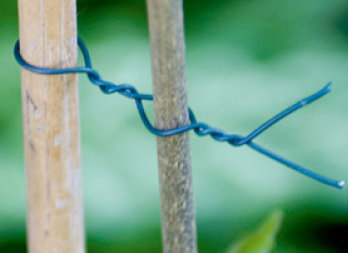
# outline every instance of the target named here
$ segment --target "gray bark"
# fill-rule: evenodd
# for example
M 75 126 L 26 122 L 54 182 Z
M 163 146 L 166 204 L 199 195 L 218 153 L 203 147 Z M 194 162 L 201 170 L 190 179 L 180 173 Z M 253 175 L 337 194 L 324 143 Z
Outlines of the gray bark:
M 189 123 L 186 86 L 185 59 L 185 47 L 183 21 L 183 5 L 182 0 L 147 0 L 148 16 L 151 42 L 155 122 L 155 126 L 160 129 L 169 129 L 184 125 Z M 161 205 L 163 252 L 188 253 L 197 252 L 195 214 L 192 180 L 191 161 L 189 142 L 189 134 L 185 133 L 168 137 L 157 137 L 157 142 Z

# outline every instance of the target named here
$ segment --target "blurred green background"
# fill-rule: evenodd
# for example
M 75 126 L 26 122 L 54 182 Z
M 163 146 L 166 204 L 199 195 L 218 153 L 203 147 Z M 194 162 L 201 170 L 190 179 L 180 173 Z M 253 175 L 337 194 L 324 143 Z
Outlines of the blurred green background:
M 334 89 L 330 95 L 289 117 L 258 138 L 257 142 L 324 175 L 339 179 L 347 179 L 348 105 L 348 2 L 344 0 L 238 0 L 202 1 L 186 0 L 184 5 L 187 48 L 187 77 L 189 103 L 199 119 L 233 133 L 246 134 L 268 118 L 299 99 L 319 89 L 329 81 L 333 81 Z M 348 188 L 341 191 L 317 183 L 247 148 L 235 149 L 207 138 L 199 138 L 192 134 L 191 141 L 199 248 L 200 252 L 225 252 L 232 242 L 261 222 L 272 210 L 282 209 L 286 215 L 273 252 L 348 252 Z M 104 96 L 81 75 L 80 82 L 83 184 L 87 241 L 89 252 L 161 252 L 159 200 L 155 138 L 144 129 L 133 103 L 118 95 Z M 12 48 L 18 36 L 16 1 L 1 1 L 0 6 L 0 243 L 0 252 L 25 252 L 25 183 L 22 140 L 19 68 L 13 59 Z M 89 46 L 94 64 L 106 80 L 133 84 L 141 91 L 151 93 L 151 77 L 150 54 L 145 2 L 140 0 L 116 1 L 79 0 L 78 5 L 79 34 Z M 147 103 L 147 109 L 152 112 L 152 105 Z

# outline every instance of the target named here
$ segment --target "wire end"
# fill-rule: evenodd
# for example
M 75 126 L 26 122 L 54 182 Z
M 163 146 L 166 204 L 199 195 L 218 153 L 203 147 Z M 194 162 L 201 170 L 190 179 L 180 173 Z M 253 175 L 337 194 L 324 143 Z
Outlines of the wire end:
M 345 185 L 345 181 L 343 180 L 342 180 L 338 182 L 337 186 L 341 189 L 343 189 Z
M 324 91 L 327 93 L 331 91 L 332 89 L 332 81 L 331 81 L 323 88 L 323 92 Z

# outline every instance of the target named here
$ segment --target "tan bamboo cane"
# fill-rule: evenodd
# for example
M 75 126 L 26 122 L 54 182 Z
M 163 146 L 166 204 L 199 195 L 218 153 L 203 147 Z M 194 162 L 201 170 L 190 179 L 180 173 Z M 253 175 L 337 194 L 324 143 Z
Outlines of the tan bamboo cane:
M 155 121 L 156 127 L 160 129 L 170 129 L 189 123 L 186 89 L 185 58 L 185 47 L 183 21 L 183 5 L 182 0 L 147 0 L 148 17 L 151 43 L 154 99 Z M 194 207 L 189 139 L 188 132 L 183 134 L 167 137 L 157 137 L 158 160 L 161 202 L 162 230 L 163 252 L 184 253 L 189 253 L 197 252 L 196 239 L 195 211 Z
M 27 188 L 27 221 L 28 247 L 30 253 L 81 253 L 85 252 L 81 185 L 78 96 L 78 80 L 75 74 L 52 76 L 34 74 L 22 69 L 21 77 L 22 85 L 23 120 L 25 160 Z M 58 68 L 75 66 L 77 61 L 76 0 L 18 0 L 19 7 L 20 41 L 21 53 L 24 59 L 33 65 L 45 67 Z

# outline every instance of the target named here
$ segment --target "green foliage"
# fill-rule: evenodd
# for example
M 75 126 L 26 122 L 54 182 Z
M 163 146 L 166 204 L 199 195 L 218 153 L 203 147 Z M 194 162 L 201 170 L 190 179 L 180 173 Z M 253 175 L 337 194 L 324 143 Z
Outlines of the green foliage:
M 242 0 L 203 1 L 185 0 L 185 23 L 187 47 L 187 78 L 189 103 L 199 119 L 232 133 L 246 134 L 266 119 L 303 96 L 316 90 L 330 80 L 335 84 L 332 94 L 281 122 L 256 141 L 322 174 L 344 179 L 348 160 L 347 152 L 348 36 L 348 0 Z M 347 227 L 348 221 L 347 189 L 342 192 L 317 184 L 246 148 L 235 149 L 217 144 L 210 139 L 191 137 L 199 247 L 199 253 L 222 252 L 231 241 L 255 217 L 279 206 L 287 212 L 287 218 L 282 225 L 282 236 L 278 240 L 277 252 L 309 253 L 348 252 L 338 227 Z M 86 227 L 90 252 L 160 252 L 160 221 L 156 148 L 155 137 L 149 134 L 140 123 L 134 104 L 118 96 L 104 96 L 81 75 L 80 80 L 80 101 L 83 179 Z M 17 11 L 16 1 L 2 1 L 0 5 L 0 198 L 0 252 L 25 252 L 25 177 L 22 144 L 20 84 L 20 72 L 12 54 L 13 45 L 18 36 Z M 139 91 L 151 93 L 151 64 L 146 15 L 145 0 L 78 0 L 79 33 L 89 46 L 95 68 L 107 79 L 119 83 L 127 82 L 135 85 Z M 145 103 L 149 112 L 153 110 L 151 103 Z M 22 241 L 22 249 L 15 248 Z
M 228 251 L 228 253 L 266 253 L 270 252 L 275 244 L 276 235 L 277 235 L 280 229 L 283 217 L 283 212 L 278 210 L 270 215 L 263 223 L 263 224 L 254 231 L 246 235 L 241 238 L 233 245 L 232 245 Z

